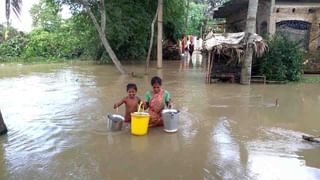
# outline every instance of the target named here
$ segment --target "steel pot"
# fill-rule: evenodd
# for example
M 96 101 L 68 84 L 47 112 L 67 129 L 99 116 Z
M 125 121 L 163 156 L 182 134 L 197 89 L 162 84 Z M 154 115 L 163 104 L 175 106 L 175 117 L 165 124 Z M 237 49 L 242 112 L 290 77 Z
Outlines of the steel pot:
M 164 131 L 169 132 L 176 132 L 178 130 L 178 126 L 179 114 L 180 113 L 179 110 L 173 109 L 165 109 L 161 112 L 164 124 Z
M 123 121 L 124 121 L 124 117 L 120 115 L 116 114 L 110 114 L 106 117 L 108 117 L 108 129 L 112 131 L 118 131 L 122 129 Z

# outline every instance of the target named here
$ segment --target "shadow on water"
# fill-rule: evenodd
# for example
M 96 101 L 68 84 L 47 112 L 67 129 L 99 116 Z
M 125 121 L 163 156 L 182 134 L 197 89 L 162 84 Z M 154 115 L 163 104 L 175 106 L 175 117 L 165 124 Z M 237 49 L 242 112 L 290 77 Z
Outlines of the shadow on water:
M 186 56 L 180 61 L 164 62 L 164 69 L 157 69 L 152 63 L 149 75 L 144 75 L 144 66 L 126 65 L 129 72 L 138 72 L 136 77 L 119 75 L 113 66 L 106 66 L 84 63 L 54 65 L 20 66 L 0 66 L 0 105 L 9 130 L 8 135 L 0 138 L 0 179 L 45 179 L 49 177 L 53 179 L 121 179 L 149 179 L 157 176 L 163 179 L 319 179 L 320 169 L 319 145 L 301 141 L 301 134 L 319 134 L 320 101 L 319 84 L 309 85 L 294 84 L 284 85 L 260 85 L 242 86 L 235 84 L 204 84 L 206 62 L 199 53 L 195 52 L 192 57 Z M 179 132 L 175 133 L 166 133 L 160 128 L 149 129 L 148 136 L 132 136 L 128 127 L 119 132 L 108 132 L 106 114 L 115 112 L 112 104 L 126 96 L 126 84 L 132 82 L 138 84 L 138 95 L 142 98 L 145 92 L 151 88 L 150 79 L 154 74 L 163 78 L 163 87 L 169 91 L 173 97 L 174 107 L 180 110 Z M 118 112 L 124 114 L 123 105 Z

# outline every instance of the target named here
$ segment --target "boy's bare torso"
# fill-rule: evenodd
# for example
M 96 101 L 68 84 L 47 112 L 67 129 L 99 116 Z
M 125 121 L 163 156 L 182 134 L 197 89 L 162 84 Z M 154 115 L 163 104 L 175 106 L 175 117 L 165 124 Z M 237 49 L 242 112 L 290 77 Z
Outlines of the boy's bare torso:
M 126 110 L 125 115 L 126 120 L 130 119 L 131 113 L 136 112 L 138 110 L 138 106 L 140 101 L 140 98 L 139 97 L 129 98 L 131 97 L 126 97 L 124 100 L 126 106 Z

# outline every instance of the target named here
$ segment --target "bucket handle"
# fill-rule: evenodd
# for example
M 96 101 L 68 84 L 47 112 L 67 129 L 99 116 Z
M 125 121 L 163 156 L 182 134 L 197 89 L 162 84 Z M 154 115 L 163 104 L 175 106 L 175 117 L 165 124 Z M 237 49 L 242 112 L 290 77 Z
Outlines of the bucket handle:
M 145 102 L 141 101 L 138 107 L 138 112 L 144 112 L 144 103 Z

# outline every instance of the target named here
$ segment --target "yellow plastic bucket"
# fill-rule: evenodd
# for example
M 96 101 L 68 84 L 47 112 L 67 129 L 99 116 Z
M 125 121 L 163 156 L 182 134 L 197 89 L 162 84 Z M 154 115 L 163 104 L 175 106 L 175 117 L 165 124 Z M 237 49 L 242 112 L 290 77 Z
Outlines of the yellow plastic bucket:
M 141 102 L 138 109 L 138 112 L 132 113 L 131 114 L 131 134 L 136 135 L 143 135 L 147 134 L 148 130 L 149 119 L 150 119 L 149 113 L 143 112 L 143 105 Z
M 134 135 L 143 135 L 147 134 L 148 130 L 149 119 L 150 117 L 148 113 L 142 112 L 136 112 L 131 114 L 131 133 Z

